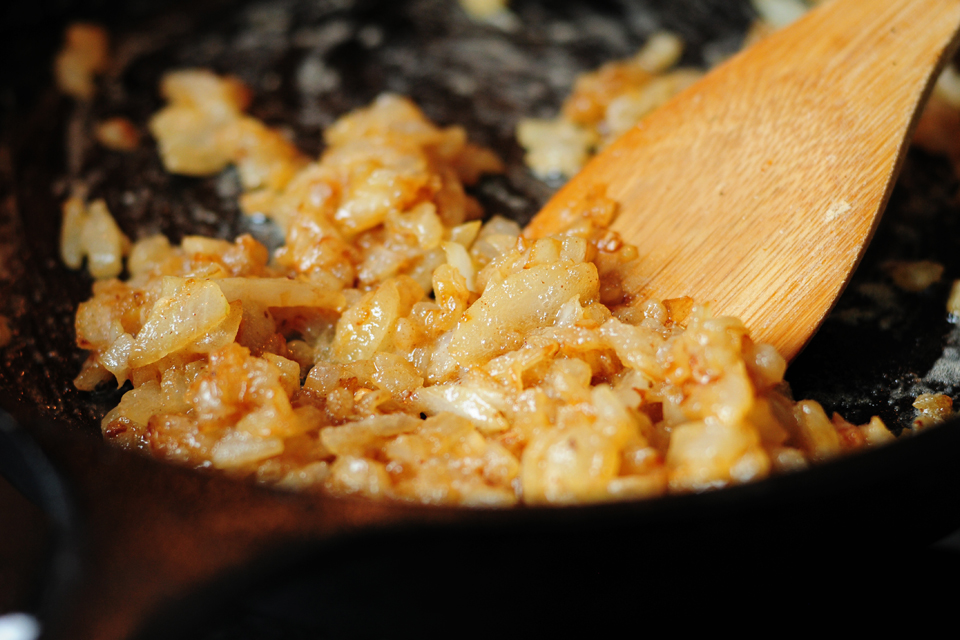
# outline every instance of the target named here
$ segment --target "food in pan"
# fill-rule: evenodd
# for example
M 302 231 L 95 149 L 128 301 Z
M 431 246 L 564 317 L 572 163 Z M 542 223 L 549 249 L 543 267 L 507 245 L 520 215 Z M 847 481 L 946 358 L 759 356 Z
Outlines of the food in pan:
M 140 139 L 140 133 L 128 119 L 121 117 L 113 117 L 97 123 L 94 133 L 96 140 L 105 147 L 118 151 L 131 151 L 139 145 Z
M 117 225 L 102 199 L 86 204 L 81 189 L 63 204 L 63 220 L 61 230 L 60 254 L 64 264 L 73 269 L 81 268 L 85 261 L 90 275 L 96 278 L 106 278 L 119 276 L 123 270 L 123 257 L 129 252 L 130 242 Z
M 86 100 L 93 97 L 95 89 L 95 76 L 105 71 L 109 62 L 109 47 L 107 32 L 97 24 L 77 23 L 70 26 L 66 31 L 63 48 L 55 60 L 54 70 L 58 87 L 64 92 L 78 99 Z
M 326 132 L 326 149 L 319 159 L 307 158 L 280 134 L 245 112 L 250 93 L 239 81 L 196 69 L 168 73 L 161 89 L 169 104 L 149 121 L 165 167 L 172 172 L 204 176 L 234 165 L 243 189 L 239 204 L 247 214 L 267 216 L 285 232 L 285 243 L 273 253 L 248 235 L 228 241 L 189 235 L 176 247 L 161 235 L 126 244 L 103 204 L 77 194 L 65 204 L 64 259 L 75 266 L 85 258 L 96 280 L 92 298 L 79 307 L 76 319 L 77 341 L 90 355 L 75 383 L 82 389 L 129 382 L 131 388 L 101 422 L 106 440 L 175 462 L 256 479 L 277 486 L 436 504 L 491 506 L 580 503 L 645 497 L 745 483 L 894 438 L 878 418 L 858 427 L 826 412 L 815 401 L 793 402 L 783 380 L 786 363 L 771 346 L 754 343 L 742 323 L 685 298 L 662 301 L 634 299 L 620 287 L 617 267 L 635 258 L 635 250 L 606 229 L 617 206 L 600 192 L 581 203 L 582 216 L 560 235 L 535 240 L 525 237 L 517 224 L 497 216 L 483 223 L 481 207 L 463 189 L 484 173 L 502 170 L 493 153 L 470 144 L 461 128 L 435 126 L 407 99 L 389 94 L 335 122 Z M 91 226 L 111 230 L 108 251 L 92 240 Z M 117 261 L 125 260 L 127 278 L 118 279 Z
M 918 413 L 917 417 L 913 422 L 911 426 L 912 430 L 921 430 L 935 424 L 939 424 L 954 415 L 952 398 L 944 394 L 938 394 L 927 393 L 918 395 L 913 404 Z
M 677 93 L 695 82 L 703 75 L 702 71 L 689 68 L 674 68 L 682 53 L 683 42 L 676 34 L 662 32 L 653 35 L 646 45 L 632 58 L 607 63 L 595 71 L 579 76 L 571 94 L 564 102 L 559 116 L 553 119 L 525 118 L 517 124 L 517 139 L 526 151 L 525 162 L 538 175 L 544 177 L 571 176 L 578 172 L 590 157 L 632 127 L 644 116 L 663 104 Z
M 463 9 L 471 18 L 479 20 L 485 20 L 507 11 L 508 0 L 459 0 L 459 4 Z

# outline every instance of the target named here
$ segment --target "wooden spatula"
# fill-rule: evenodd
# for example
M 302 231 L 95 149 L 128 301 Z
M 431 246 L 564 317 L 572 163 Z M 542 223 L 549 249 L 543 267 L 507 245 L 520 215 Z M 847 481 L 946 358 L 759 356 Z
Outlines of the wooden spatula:
M 736 56 L 637 125 L 598 156 L 553 197 L 527 228 L 528 235 L 543 236 L 563 228 L 576 214 L 577 203 L 599 187 L 619 204 L 619 215 L 612 227 L 639 248 L 640 258 L 623 277 L 631 295 L 664 299 L 686 296 L 710 303 L 715 313 L 741 317 L 756 339 L 774 344 L 786 358 L 792 358 L 816 331 L 855 269 L 885 207 L 919 113 L 946 58 L 955 48 L 960 24 L 960 0 L 834 0 Z

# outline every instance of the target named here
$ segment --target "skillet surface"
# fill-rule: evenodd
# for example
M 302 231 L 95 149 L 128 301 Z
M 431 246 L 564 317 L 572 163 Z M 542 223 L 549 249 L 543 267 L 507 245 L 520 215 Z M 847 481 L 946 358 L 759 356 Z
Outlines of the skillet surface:
M 438 123 L 464 125 L 474 141 L 494 147 L 509 163 L 508 175 L 485 180 L 475 191 L 488 210 L 526 221 L 553 190 L 524 171 L 512 131 L 519 116 L 554 114 L 577 74 L 633 52 L 656 28 L 672 28 L 688 40 L 687 64 L 711 62 L 736 49 L 751 15 L 748 3 L 719 0 L 651 0 L 647 2 L 514 2 L 521 27 L 513 30 L 471 23 L 451 3 L 438 0 L 233 3 L 209 0 L 178 8 L 174 3 L 115 3 L 103 0 L 86 5 L 42 2 L 7 9 L 5 43 L 25 64 L 4 70 L 0 154 L 0 312 L 10 318 L 15 340 L 0 355 L 0 403 L 31 432 L 58 466 L 91 520 L 132 503 L 88 496 L 90 490 L 135 493 L 115 486 L 120 477 L 141 491 L 185 492 L 209 509 L 218 491 L 240 493 L 239 505 L 278 501 L 297 514 L 311 498 L 282 496 L 154 464 L 100 447 L 98 420 L 118 399 L 117 391 L 82 395 L 70 384 L 83 358 L 73 345 L 72 312 L 89 293 L 90 280 L 59 265 L 56 247 L 60 203 L 73 177 L 89 183 L 94 197 L 103 197 L 131 238 L 162 230 L 175 240 L 189 232 L 231 237 L 244 230 L 270 241 L 271 229 L 241 218 L 234 204 L 235 176 L 191 180 L 164 174 L 150 141 L 128 156 L 105 151 L 84 139 L 85 125 L 107 115 L 125 115 L 141 126 L 160 103 L 155 89 L 161 73 L 179 66 L 205 66 L 238 75 L 254 89 L 253 115 L 290 128 L 304 151 L 319 153 L 321 129 L 340 114 L 388 90 L 412 95 Z M 631 504 L 559 510 L 524 509 L 509 513 L 429 515 L 415 508 L 389 517 L 405 526 L 330 542 L 320 548 L 310 536 L 282 549 L 261 545 L 227 581 L 219 574 L 194 575 L 174 592 L 172 623 L 193 619 L 206 605 L 223 603 L 255 577 L 289 578 L 290 563 L 306 566 L 294 582 L 305 592 L 343 606 L 339 619 L 324 607 L 325 624 L 377 626 L 366 614 L 371 603 L 396 603 L 397 591 L 382 586 L 385 576 L 416 576 L 442 586 L 456 573 L 445 560 L 470 550 L 476 585 L 490 586 L 516 565 L 538 567 L 537 585 L 558 597 L 548 586 L 643 567 L 664 583 L 679 584 L 677 568 L 731 570 L 731 557 L 757 570 L 757 558 L 773 555 L 851 561 L 843 549 L 921 548 L 960 524 L 960 483 L 949 457 L 957 439 L 951 424 L 908 442 L 816 470 L 718 493 Z M 947 162 L 913 150 L 877 235 L 850 287 L 823 328 L 787 373 L 797 397 L 810 397 L 859 424 L 876 414 L 898 429 L 911 422 L 915 395 L 931 391 L 957 396 L 960 379 L 960 336 L 943 309 L 951 280 L 960 276 L 958 181 Z M 47 71 L 64 23 L 75 18 L 97 19 L 111 26 L 128 60 L 107 76 L 98 101 L 86 109 L 53 93 Z M 889 259 L 933 259 L 947 267 L 943 281 L 918 294 L 898 291 L 880 268 Z M 80 599 L 89 619 L 111 616 L 102 599 Z M 262 596 L 263 610 L 276 611 L 277 598 L 290 597 L 289 582 Z M 144 622 L 134 617 L 112 628 L 119 638 Z M 202 605 L 185 606 L 185 593 L 203 593 Z M 144 508 L 144 516 L 160 521 L 164 505 Z M 95 535 L 118 525 L 115 514 Z

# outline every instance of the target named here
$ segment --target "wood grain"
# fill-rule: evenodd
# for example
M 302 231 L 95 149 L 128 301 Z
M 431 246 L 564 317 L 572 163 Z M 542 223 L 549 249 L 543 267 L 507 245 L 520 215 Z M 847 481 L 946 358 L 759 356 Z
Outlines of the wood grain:
M 637 125 L 585 167 L 544 208 L 526 229 L 530 236 L 548 235 L 561 229 L 578 203 L 601 184 L 620 207 L 613 228 L 638 247 L 641 257 L 623 277 L 631 295 L 664 299 L 688 295 L 711 304 L 715 313 L 742 317 L 755 338 L 772 344 L 791 359 L 816 331 L 858 264 L 887 201 L 920 110 L 946 57 L 955 49 L 960 25 L 960 0 L 834 0 L 736 56 Z

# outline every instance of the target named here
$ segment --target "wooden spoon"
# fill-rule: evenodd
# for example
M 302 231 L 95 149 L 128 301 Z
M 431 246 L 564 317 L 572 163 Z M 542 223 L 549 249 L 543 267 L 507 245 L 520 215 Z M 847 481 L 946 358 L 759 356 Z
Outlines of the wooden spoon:
M 955 49 L 960 22 L 960 0 L 834 0 L 728 61 L 644 120 L 596 157 L 547 204 L 526 229 L 530 236 L 543 236 L 560 230 L 579 215 L 577 207 L 601 187 L 620 207 L 613 229 L 639 249 L 640 257 L 624 275 L 625 290 L 631 295 L 664 299 L 686 296 L 710 303 L 715 313 L 742 317 L 755 339 L 773 343 L 788 360 L 797 354 L 823 321 L 861 258 L 889 197 L 922 105 L 948 55 Z

